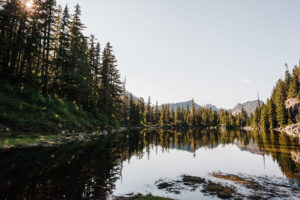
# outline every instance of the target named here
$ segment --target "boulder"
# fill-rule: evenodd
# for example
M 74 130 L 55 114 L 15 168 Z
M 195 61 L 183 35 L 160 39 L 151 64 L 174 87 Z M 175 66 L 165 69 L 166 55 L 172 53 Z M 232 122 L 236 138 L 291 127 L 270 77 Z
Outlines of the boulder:
M 300 123 L 296 123 L 298 124 L 293 124 L 288 126 L 284 128 L 282 128 L 278 131 L 283 132 L 284 132 L 291 136 L 295 137 L 299 137 L 300 139 Z
M 285 106 L 289 113 L 289 117 L 290 116 L 292 121 L 294 122 L 292 123 L 296 123 L 300 118 L 299 119 L 300 114 L 299 116 L 300 110 L 300 100 L 297 98 L 290 98 L 285 101 Z

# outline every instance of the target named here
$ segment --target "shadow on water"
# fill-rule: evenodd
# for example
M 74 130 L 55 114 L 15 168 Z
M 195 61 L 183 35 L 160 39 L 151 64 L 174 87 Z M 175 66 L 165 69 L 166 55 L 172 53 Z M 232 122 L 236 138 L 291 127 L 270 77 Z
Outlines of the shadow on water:
M 189 152 L 195 155 L 196 150 L 203 147 L 213 149 L 220 145 L 234 144 L 241 150 L 260 155 L 269 155 L 277 162 L 282 172 L 286 177 L 300 179 L 300 146 L 299 141 L 286 135 L 273 133 L 269 134 L 262 133 L 237 131 L 199 130 L 180 131 L 168 130 L 145 130 L 114 134 L 100 138 L 91 142 L 87 142 L 68 144 L 57 147 L 49 147 L 23 148 L 4 150 L 0 151 L 0 164 L 1 168 L 0 175 L 0 199 L 106 199 L 115 189 L 116 185 L 116 181 L 122 177 L 122 170 L 123 162 L 129 160 L 134 156 L 138 158 L 149 156 L 151 149 L 157 147 L 161 147 L 166 152 L 170 149 L 177 149 Z

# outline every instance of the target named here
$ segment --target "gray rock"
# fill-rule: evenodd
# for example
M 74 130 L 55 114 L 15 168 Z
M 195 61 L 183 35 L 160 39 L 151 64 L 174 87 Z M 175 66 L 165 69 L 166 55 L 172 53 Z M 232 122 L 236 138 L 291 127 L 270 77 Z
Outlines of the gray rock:
M 296 123 L 298 124 L 293 124 L 288 126 L 284 128 L 277 129 L 278 131 L 287 133 L 289 135 L 293 137 L 299 137 L 300 139 L 300 123 Z

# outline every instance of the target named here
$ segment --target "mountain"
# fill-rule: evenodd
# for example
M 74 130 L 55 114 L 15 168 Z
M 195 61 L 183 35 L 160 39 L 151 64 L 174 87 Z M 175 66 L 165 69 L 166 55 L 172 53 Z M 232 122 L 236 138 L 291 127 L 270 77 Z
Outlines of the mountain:
M 175 111 L 177 107 L 183 108 L 187 108 L 188 105 L 190 109 L 191 108 L 192 102 L 192 100 L 190 100 L 188 101 L 183 102 L 171 103 L 169 104 L 169 108 L 172 109 L 172 107 Z M 196 109 L 197 108 L 203 107 L 207 108 L 211 108 L 213 110 L 220 111 L 218 110 L 220 109 L 215 106 L 211 104 L 207 104 L 203 106 L 198 105 L 200 104 L 194 103 Z M 161 107 L 160 105 L 159 109 Z
M 211 108 L 213 110 L 218 111 L 221 110 L 214 105 L 210 104 L 207 104 L 203 107 L 207 108 Z
M 252 101 L 249 101 L 244 103 L 240 103 L 236 105 L 233 109 L 228 109 L 228 111 L 232 112 L 233 115 L 238 114 L 242 109 L 243 106 L 249 116 L 252 112 L 253 114 L 255 110 L 258 105 L 258 101 L 256 100 Z M 191 108 L 192 101 L 191 100 L 189 101 L 174 103 L 169 104 L 170 109 L 172 109 L 172 107 L 175 111 L 177 107 L 182 107 L 186 108 L 187 106 L 187 105 Z M 195 102 L 195 107 L 197 108 L 201 107 L 210 108 L 213 110 L 218 111 L 221 109 L 217 107 L 216 106 L 211 104 L 207 104 L 203 106 L 201 106 L 196 103 Z M 260 101 L 260 105 L 264 104 L 263 103 L 263 101 Z
M 169 103 L 169 109 L 171 109 L 173 108 L 175 111 L 177 107 L 183 108 L 187 108 L 188 105 L 190 109 L 192 104 L 192 103 L 191 99 L 190 101 L 181 102 L 173 103 Z M 195 108 L 199 108 L 201 106 L 196 103 L 193 103 L 195 104 Z M 160 105 L 159 108 L 161 107 Z
M 240 103 L 236 105 L 233 109 L 228 109 L 228 111 L 229 111 L 234 115 L 238 114 L 240 112 L 243 106 L 249 116 L 252 112 L 253 114 L 255 110 L 258 105 L 258 101 L 256 100 L 253 101 L 249 101 L 244 103 Z M 172 107 L 175 111 L 177 107 L 183 108 L 187 108 L 188 105 L 191 109 L 192 100 L 187 101 L 174 103 L 169 103 L 169 108 L 172 109 Z M 195 103 L 195 107 L 198 108 L 202 107 L 206 108 L 210 108 L 213 110 L 218 111 L 221 109 L 211 104 L 206 104 L 202 106 L 198 105 L 200 104 Z M 127 91 L 126 92 L 126 93 L 128 96 L 129 97 L 131 93 Z M 135 100 L 139 98 L 133 95 L 133 99 Z M 261 101 L 260 100 L 260 105 L 261 105 L 265 102 Z M 161 105 L 158 107 L 161 108 Z
M 241 104 L 241 103 L 238 104 L 232 109 L 229 110 L 231 111 L 233 115 L 235 115 L 241 112 L 243 106 L 248 115 L 251 115 L 249 114 L 254 113 L 255 110 L 258 106 L 258 100 L 253 100 L 255 101 L 249 101 L 245 103 Z M 265 102 L 261 101 L 260 100 L 260 105 L 261 105 Z
M 132 92 L 126 91 L 125 95 L 126 93 L 126 97 L 127 95 L 129 99 L 131 94 L 133 98 L 133 100 L 137 100 L 139 98 L 135 96 L 131 93 Z

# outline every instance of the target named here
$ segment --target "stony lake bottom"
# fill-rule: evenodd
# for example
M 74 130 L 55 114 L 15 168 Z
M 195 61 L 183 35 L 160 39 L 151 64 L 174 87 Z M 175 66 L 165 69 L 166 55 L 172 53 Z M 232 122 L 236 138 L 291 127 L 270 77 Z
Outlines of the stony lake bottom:
M 100 137 L 88 142 L 81 141 L 58 146 L 40 147 L 23 147 L 4 149 L 7 139 L 0 139 L 1 150 L 0 155 L 0 199 L 124 199 L 137 194 L 148 194 L 175 199 L 217 199 L 221 198 L 238 199 L 300 199 L 300 141 L 284 134 L 251 132 L 236 130 L 228 131 L 191 129 L 186 131 L 164 130 L 143 130 L 118 133 Z M 27 143 L 35 140 L 23 138 Z M 229 195 L 223 192 L 229 190 Z

